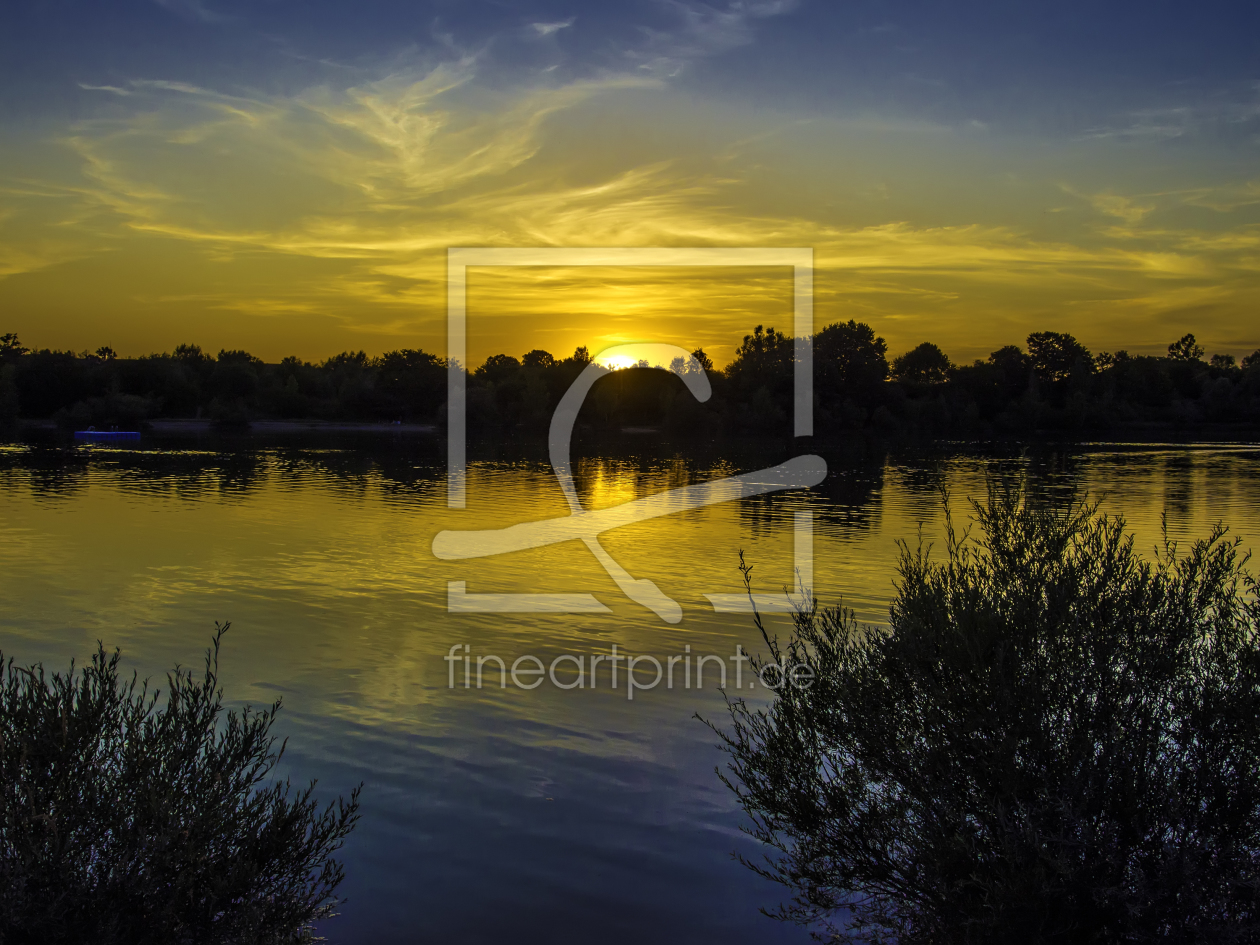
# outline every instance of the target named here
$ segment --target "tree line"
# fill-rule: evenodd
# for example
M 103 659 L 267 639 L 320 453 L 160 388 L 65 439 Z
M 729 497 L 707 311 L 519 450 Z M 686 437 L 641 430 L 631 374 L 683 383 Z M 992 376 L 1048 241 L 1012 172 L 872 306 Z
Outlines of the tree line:
M 1233 355 L 1213 354 L 1209 360 L 1191 333 L 1173 342 L 1162 357 L 1091 351 L 1070 334 L 1046 331 L 1030 333 L 1023 345 L 1007 345 L 970 364 L 954 364 L 940 347 L 927 341 L 889 361 L 886 342 L 866 324 L 852 320 L 828 325 L 810 338 L 815 378 L 815 427 L 821 434 L 861 429 L 883 434 L 988 436 L 1168 426 L 1260 423 L 1260 350 L 1236 363 Z M 400 349 L 375 357 L 347 350 L 316 364 L 293 356 L 269 364 L 243 350 L 222 350 L 214 356 L 188 343 L 166 353 L 120 359 L 108 346 L 89 352 L 26 349 L 13 333 L 0 336 L 0 426 L 12 427 L 21 420 L 54 421 L 64 428 L 137 428 L 155 418 L 201 418 L 232 426 L 258 419 L 311 419 L 441 424 L 445 413 L 448 360 L 418 349 Z M 704 404 L 696 402 L 676 377 L 646 365 L 613 371 L 596 383 L 581 416 L 581 424 L 599 431 L 641 426 L 682 433 L 775 434 L 789 423 L 793 399 L 794 338 L 759 325 L 743 338 L 730 364 L 719 370 L 701 348 L 692 353 L 711 379 L 714 395 Z M 468 419 L 473 432 L 495 435 L 545 430 L 558 400 L 593 358 L 582 346 L 563 359 L 537 348 L 519 357 L 495 354 L 467 374 Z

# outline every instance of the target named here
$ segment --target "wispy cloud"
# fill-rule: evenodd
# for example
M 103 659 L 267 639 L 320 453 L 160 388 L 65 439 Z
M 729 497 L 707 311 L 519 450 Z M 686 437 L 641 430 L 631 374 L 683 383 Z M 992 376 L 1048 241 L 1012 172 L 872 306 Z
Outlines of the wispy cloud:
M 69 262 L 109 251 L 97 240 L 84 238 L 76 230 L 93 214 L 83 206 L 81 194 L 60 187 L 44 185 L 37 182 L 18 182 L 16 186 L 0 187 L 0 280 L 13 276 L 38 272 Z
M 1191 205 L 1205 207 L 1221 213 L 1230 213 L 1239 209 L 1260 204 L 1260 180 L 1253 180 L 1242 183 L 1194 190 L 1185 195 L 1185 202 Z
M 108 85 L 95 85 L 83 83 L 78 83 L 79 88 L 90 91 L 102 91 L 114 94 L 120 96 L 128 96 L 132 94 L 130 90 Z
M 1145 217 L 1156 209 L 1154 203 L 1144 202 L 1139 202 L 1138 198 L 1130 197 L 1109 192 L 1090 195 L 1088 199 L 1094 208 L 1103 214 L 1120 219 L 1129 224 L 1135 224 L 1141 222 Z
M 1148 109 L 1132 112 L 1125 116 L 1123 121 L 1114 125 L 1092 127 L 1085 130 L 1082 136 L 1088 138 L 1161 139 L 1179 138 L 1192 130 L 1195 117 L 1193 110 L 1187 106 L 1174 108 Z
M 1174 100 L 1165 105 L 1134 110 L 1118 116 L 1114 121 L 1087 129 L 1083 134 L 1083 138 L 1160 141 L 1192 136 L 1254 134 L 1260 121 L 1260 81 L 1210 91 L 1191 89 L 1170 89 L 1167 94 Z
M 571 27 L 575 21 L 576 17 L 571 17 L 566 20 L 550 22 L 534 22 L 529 25 L 538 36 L 544 37 L 553 35 L 564 29 Z
M 706 58 L 750 44 L 755 40 L 755 22 L 789 13 L 797 7 L 797 0 L 736 0 L 722 7 L 686 0 L 665 0 L 661 5 L 673 15 L 676 24 L 671 28 L 643 28 L 644 42 L 625 51 L 624 58 L 642 71 L 667 77 L 677 76 L 689 66 Z
M 475 62 L 459 59 L 418 75 L 400 74 L 340 91 L 322 86 L 290 98 L 247 97 L 220 93 L 181 83 L 150 81 L 132 83 L 137 109 L 130 118 L 83 121 L 63 140 L 80 156 L 86 181 L 82 197 L 113 212 L 127 229 L 219 246 L 221 252 L 237 247 L 328 257 L 373 257 L 410 254 L 448 243 L 457 232 L 485 239 L 512 218 L 520 220 L 525 194 L 538 184 L 505 183 L 502 178 L 531 161 L 540 147 L 547 118 L 611 90 L 658 88 L 657 79 L 623 76 L 518 91 L 476 109 L 461 108 L 449 98 L 475 77 Z M 569 198 L 563 193 L 546 198 L 557 211 Z

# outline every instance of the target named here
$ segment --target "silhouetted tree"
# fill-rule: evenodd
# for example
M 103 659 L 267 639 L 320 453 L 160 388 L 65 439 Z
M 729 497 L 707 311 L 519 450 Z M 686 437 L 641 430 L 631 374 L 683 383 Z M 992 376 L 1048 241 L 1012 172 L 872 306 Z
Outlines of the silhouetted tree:
M 1117 354 L 1117 359 L 1108 371 L 1105 381 L 1115 393 L 1116 398 L 1120 403 L 1133 408 L 1142 415 L 1157 419 L 1165 419 L 1174 398 L 1175 390 L 1165 359 L 1143 356 L 1119 358 Z
M 735 358 L 731 367 L 736 374 L 745 373 L 751 378 L 760 377 L 781 370 L 784 365 L 790 362 L 792 354 L 792 339 L 772 327 L 763 330 L 763 326 L 757 324 L 753 333 L 744 336 L 740 346 L 736 349 Z
M 181 344 L 176 346 L 172 354 L 173 358 L 179 361 L 190 364 L 197 365 L 207 363 L 213 360 L 208 354 L 203 353 L 202 349 L 198 345 L 185 344 Z
M 575 349 L 574 354 L 561 360 L 555 360 L 543 373 L 543 379 L 548 396 L 549 407 L 556 404 L 573 382 L 592 361 L 592 357 L 586 345 Z
M 978 416 L 986 421 L 996 418 L 1027 390 L 1031 371 L 1031 361 L 1018 346 L 1009 345 L 992 352 L 984 362 L 978 359 L 971 365 L 956 367 L 950 374 L 950 386 L 953 392 L 963 394 L 975 405 Z
M 332 857 L 357 822 L 358 790 L 320 812 L 309 788 L 294 792 L 289 783 L 268 780 L 283 751 L 271 731 L 280 703 L 261 710 L 224 711 L 218 679 L 218 652 L 224 627 L 216 632 L 200 679 L 178 668 L 170 676 L 165 704 L 143 684 L 119 679 L 117 651 L 110 657 L 101 646 L 84 670 L 46 676 L 42 666 L 18 669 L 9 661 L 0 680 L 0 940 L 11 945 L 77 943 L 136 945 L 178 943 L 311 942 L 315 921 L 333 914 L 343 867 Z
M 988 355 L 988 363 L 1000 372 L 1004 389 L 1008 397 L 1015 397 L 1023 393 L 1027 386 L 1032 367 L 1031 359 L 1016 345 L 1007 345 Z
M 15 364 L 8 364 L 0 359 L 0 431 L 7 433 L 16 427 L 20 416 L 20 404 L 17 386 L 15 381 L 17 369 Z
M 403 349 L 385 353 L 376 361 L 377 387 L 381 395 L 378 412 L 385 415 L 404 416 L 414 419 L 434 419 L 446 396 L 447 364 L 443 359 L 419 349 Z
M 1036 375 L 1045 381 L 1057 382 L 1066 380 L 1076 365 L 1091 370 L 1093 365 L 1090 352 L 1070 334 L 1054 332 L 1036 332 L 1029 335 L 1027 339 L 1029 357 Z
M 1094 356 L 1094 364 L 1096 369 L 1100 371 L 1106 371 L 1124 362 L 1130 358 L 1129 354 L 1125 349 L 1120 349 L 1114 353 L 1103 351 Z
M 1191 333 L 1187 333 L 1179 339 L 1168 346 L 1168 357 L 1173 360 L 1180 361 L 1200 361 L 1204 353 L 1203 347 L 1196 342 L 1195 336 Z
M 0 363 L 7 363 L 16 361 L 29 350 L 20 344 L 19 336 L 15 333 L 6 333 L 0 336 Z
M 16 427 L 21 414 L 19 390 L 17 384 L 17 365 L 28 349 L 22 346 L 16 333 L 6 333 L 0 336 L 0 431 L 8 432 Z
M 780 429 L 786 421 L 791 400 L 792 368 L 794 349 L 793 339 L 771 327 L 767 329 L 758 324 L 752 334 L 745 335 L 725 373 L 730 394 L 737 404 L 735 423 L 740 430 L 767 433 Z
M 521 360 L 522 366 L 546 369 L 552 367 L 556 362 L 555 358 L 547 351 L 540 349 L 534 349 L 524 354 Z
M 77 402 L 105 395 L 109 389 L 109 378 L 70 351 L 39 350 L 27 353 L 18 360 L 15 381 L 18 392 L 21 414 L 26 417 L 51 417 L 59 411 L 68 410 Z
M 505 354 L 498 354 L 489 357 L 474 373 L 474 377 L 493 383 L 498 383 L 514 377 L 522 364 L 515 358 Z
M 910 351 L 894 359 L 891 366 L 891 374 L 899 381 L 920 384 L 938 384 L 946 381 L 953 367 L 952 363 L 946 354 L 935 344 L 925 341 Z
M 781 684 L 766 708 L 731 701 L 734 731 L 723 735 L 732 786 L 752 822 L 750 832 L 774 852 L 752 868 L 787 887 L 793 899 L 773 915 L 830 930 L 840 941 L 917 943 L 1250 942 L 1260 933 L 1260 605 L 1238 544 L 1219 527 L 1184 551 L 1168 540 L 1154 561 L 1139 557 L 1122 520 L 1098 514 L 1097 507 L 1036 502 L 1018 487 L 993 485 L 987 503 L 976 507 L 978 538 L 948 530 L 943 561 L 903 545 L 888 628 L 862 627 L 846 607 L 799 612 L 792 636 L 783 644 L 759 623 L 777 672 L 813 685 Z
M 837 403 L 847 398 L 860 405 L 869 405 L 879 400 L 883 385 L 889 374 L 886 341 L 881 337 L 877 337 L 869 325 L 850 320 L 830 324 L 816 333 L 812 340 L 816 386 L 822 399 L 826 402 Z

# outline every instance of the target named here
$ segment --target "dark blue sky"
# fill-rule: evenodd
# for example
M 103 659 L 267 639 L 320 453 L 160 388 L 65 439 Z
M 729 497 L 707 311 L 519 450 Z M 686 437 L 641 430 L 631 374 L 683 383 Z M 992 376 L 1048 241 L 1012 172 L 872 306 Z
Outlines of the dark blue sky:
M 476 55 L 494 68 L 482 68 L 480 81 L 510 83 L 550 66 L 557 82 L 632 69 L 667 76 L 676 87 L 704 95 L 804 113 L 876 112 L 949 122 L 972 120 L 1071 133 L 1118 126 L 1132 113 L 1160 114 L 1179 109 L 1223 119 L 1227 134 L 1253 109 L 1260 80 L 1260 3 L 1054 3 L 798 2 L 691 3 L 673 2 L 449 2 L 241 0 L 127 0 L 106 3 L 78 0 L 10 0 L 0 14 L 0 99 L 8 120 L 79 114 L 89 108 L 79 84 L 119 84 L 135 79 L 160 79 L 216 87 L 285 92 L 342 74 L 373 77 L 399 59 Z

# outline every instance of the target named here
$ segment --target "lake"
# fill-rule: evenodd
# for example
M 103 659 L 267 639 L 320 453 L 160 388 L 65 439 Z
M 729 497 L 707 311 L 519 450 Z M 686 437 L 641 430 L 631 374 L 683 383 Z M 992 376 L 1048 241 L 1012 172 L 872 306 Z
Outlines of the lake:
M 324 933 L 343 943 L 469 942 L 805 942 L 807 935 L 757 914 L 781 892 L 731 858 L 761 853 L 740 831 L 741 815 L 713 771 L 723 760 L 702 718 L 725 721 L 715 660 L 702 684 L 647 687 L 656 671 L 644 660 L 636 668 L 643 689 L 611 688 L 608 661 L 576 688 L 576 660 L 617 653 L 658 659 L 719 656 L 764 649 L 747 614 L 715 612 L 707 596 L 740 593 L 739 550 L 753 567 L 754 591 L 770 594 L 794 583 L 795 524 L 812 521 L 813 590 L 822 603 L 844 602 L 870 623 L 885 620 L 897 562 L 897 540 L 942 540 L 942 487 L 965 524 L 968 498 L 983 493 L 986 476 L 1027 470 L 1049 490 L 1086 490 L 1128 519 L 1144 551 L 1156 546 L 1165 509 L 1170 537 L 1189 540 L 1222 519 L 1251 546 L 1260 534 L 1260 451 L 1256 444 L 1117 444 L 984 448 L 965 444 L 891 448 L 861 440 L 816 448 L 830 469 L 822 484 L 678 512 L 603 533 L 601 547 L 633 578 L 652 581 L 683 608 L 674 625 L 624 596 L 591 551 L 578 540 L 479 560 L 438 560 L 432 541 L 443 530 L 487 529 L 568 514 L 565 498 L 541 452 L 486 445 L 470 453 L 466 510 L 449 509 L 444 457 L 435 438 L 388 440 L 146 440 L 137 449 L 0 444 L 0 646 L 5 656 L 58 668 L 89 658 L 97 640 L 122 649 L 126 665 L 158 680 L 175 664 L 198 666 L 216 621 L 231 621 L 220 666 L 231 704 L 284 702 L 276 730 L 290 739 L 282 773 L 299 782 L 318 777 L 324 798 L 364 782 L 361 824 L 343 851 L 349 901 Z M 609 508 L 666 490 L 766 468 L 793 456 L 786 443 L 734 446 L 663 443 L 637 435 L 574 460 L 577 489 L 587 509 Z M 448 612 L 458 581 L 466 594 L 590 594 L 607 610 L 582 614 Z M 558 674 L 505 680 L 495 665 L 533 656 Z M 481 656 L 486 674 L 478 690 L 475 659 Z

